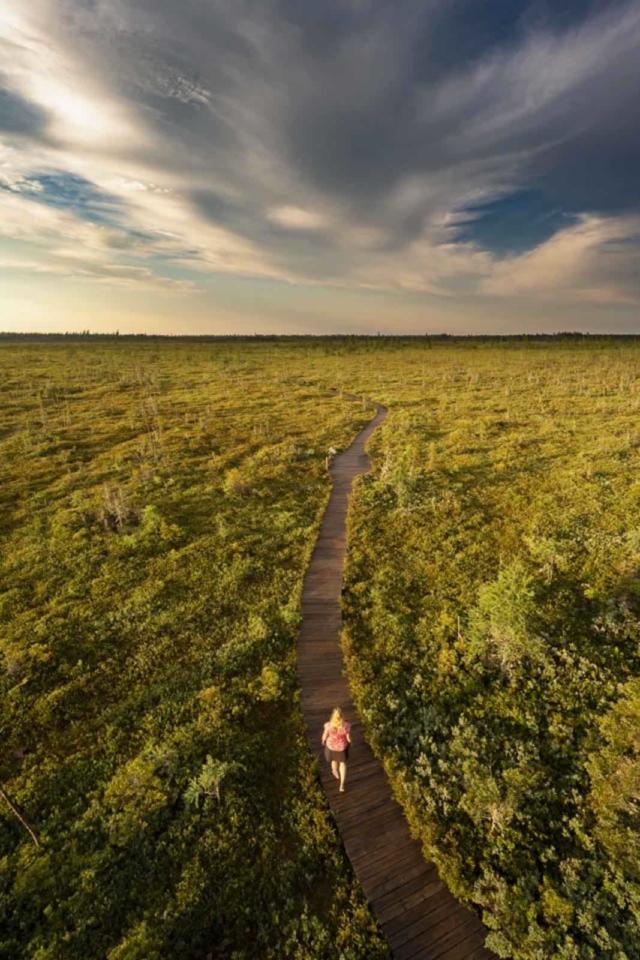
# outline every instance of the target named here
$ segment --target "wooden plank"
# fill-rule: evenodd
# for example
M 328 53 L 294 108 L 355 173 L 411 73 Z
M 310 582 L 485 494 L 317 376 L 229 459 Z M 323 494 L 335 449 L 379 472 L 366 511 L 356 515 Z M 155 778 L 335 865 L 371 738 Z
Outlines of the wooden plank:
M 355 824 L 362 825 L 362 819 L 366 817 L 366 823 L 368 830 L 378 814 L 389 810 L 388 798 L 384 790 L 374 788 L 373 789 L 365 791 L 356 808 L 345 807 L 340 819 L 341 824 L 347 827 Z
M 345 845 L 348 850 L 350 858 L 357 860 L 360 856 L 373 850 L 386 847 L 390 850 L 403 836 L 406 828 L 402 821 L 395 821 L 387 828 L 383 828 L 375 834 L 368 834 L 362 830 L 356 839 L 348 835 L 343 837 Z
M 457 918 L 460 905 L 450 896 L 445 896 L 448 892 L 445 885 L 445 891 L 440 890 L 429 901 L 423 900 L 417 905 L 420 913 L 416 913 L 416 908 L 410 912 L 413 916 L 413 920 L 400 929 L 393 928 L 394 932 L 388 932 L 390 942 L 394 948 L 398 948 L 413 939 L 419 934 L 426 930 L 430 931 L 432 939 L 435 941 L 434 929 L 438 923 L 449 918 L 453 915 Z M 443 891 L 445 895 L 441 897 Z
M 367 821 L 366 827 L 367 832 L 372 831 L 377 835 L 382 835 L 386 836 L 390 833 L 396 833 L 395 826 L 402 827 L 404 832 L 406 825 L 402 812 L 399 810 L 385 810 L 377 815 L 370 823 Z M 339 827 L 342 836 L 346 839 L 350 839 L 361 838 L 363 833 L 363 823 L 360 818 L 358 821 L 349 823 L 340 822 Z
M 480 947 L 475 947 L 471 952 L 464 960 L 491 960 L 495 956 L 484 945 Z
M 421 875 L 404 881 L 390 892 L 381 894 L 371 901 L 375 908 L 376 912 L 380 911 L 381 918 L 385 915 L 385 911 L 389 910 L 393 905 L 402 902 L 404 905 L 409 895 L 419 891 L 423 893 L 430 882 L 435 882 L 433 875 L 426 878 Z
M 376 901 L 382 896 L 396 892 L 410 881 L 420 877 L 423 885 L 429 880 L 433 880 L 436 872 L 434 867 L 423 860 L 415 861 L 408 865 L 403 865 L 394 872 L 387 872 L 384 878 L 378 877 L 373 881 L 365 881 L 367 896 L 371 901 Z
M 480 949 L 484 950 L 487 954 L 489 953 L 484 945 L 484 941 L 485 937 L 484 932 L 480 932 L 476 923 L 473 927 L 467 938 L 459 942 L 454 946 L 447 945 L 446 949 L 439 955 L 441 960 L 468 960 L 471 954 Z
M 386 823 L 396 819 L 404 820 L 402 809 L 396 804 L 389 803 L 383 792 L 375 789 L 361 799 L 360 807 L 352 812 L 345 804 L 344 815 L 340 817 L 340 829 L 361 831 L 366 828 L 367 832 L 375 832 Z
M 476 945 L 481 945 L 483 935 L 478 933 L 478 920 L 474 915 L 466 920 L 455 922 L 455 918 L 449 921 L 450 930 L 446 934 L 438 936 L 431 930 L 400 948 L 394 949 L 393 953 L 395 960 L 441 960 L 459 960 L 460 946 L 465 952 L 470 941 L 476 941 Z M 435 934 L 438 939 L 431 939 Z
M 367 875 L 358 872 L 358 878 L 367 891 L 367 896 L 371 898 L 393 889 L 393 884 L 400 885 L 401 879 L 417 869 L 425 866 L 429 871 L 432 867 L 421 858 L 416 857 L 415 850 L 411 849 L 408 857 L 393 862 L 378 862 L 377 868 Z M 425 882 L 427 878 L 425 873 Z
M 401 900 L 398 909 L 398 904 L 391 906 L 380 913 L 379 922 L 386 928 L 386 924 L 399 920 L 403 913 L 408 912 L 419 906 L 425 914 L 434 908 L 434 898 L 438 897 L 441 891 L 445 890 L 450 902 L 456 903 L 442 880 L 438 877 L 423 887 L 405 896 Z M 431 901 L 427 906 L 426 901 Z
M 385 919 L 384 924 L 385 932 L 390 941 L 399 936 L 404 943 L 407 937 L 401 936 L 408 928 L 416 924 L 419 920 L 430 918 L 428 922 L 435 921 L 434 913 L 440 915 L 440 911 L 452 912 L 457 906 L 456 902 L 443 881 L 437 877 L 421 891 L 403 900 L 402 909 L 398 911 L 395 917 Z
M 381 849 L 367 852 L 356 860 L 351 862 L 358 877 L 360 869 L 370 869 L 379 864 L 381 860 L 385 860 L 389 861 L 393 856 L 393 852 L 386 849 Z M 415 855 L 415 842 L 406 837 L 394 849 L 398 851 L 398 856 L 403 858 L 409 848 L 414 851 L 413 856 Z
M 415 841 L 407 841 L 407 845 L 390 853 L 386 853 L 378 859 L 371 862 L 368 865 L 363 863 L 359 866 L 358 873 L 359 879 L 365 880 L 371 877 L 379 875 L 381 871 L 388 871 L 401 864 L 416 858 Z

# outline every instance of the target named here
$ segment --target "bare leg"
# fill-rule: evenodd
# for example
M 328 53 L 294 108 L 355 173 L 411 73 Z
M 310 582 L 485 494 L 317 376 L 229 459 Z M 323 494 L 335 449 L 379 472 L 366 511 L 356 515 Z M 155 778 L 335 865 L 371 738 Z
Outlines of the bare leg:
M 339 779 L 339 775 L 338 770 L 339 765 L 338 761 L 332 761 L 331 763 L 331 767 L 333 776 L 337 779 Z
M 340 778 L 340 792 L 344 792 L 345 780 L 346 780 L 347 764 L 344 762 L 340 762 L 339 766 Z

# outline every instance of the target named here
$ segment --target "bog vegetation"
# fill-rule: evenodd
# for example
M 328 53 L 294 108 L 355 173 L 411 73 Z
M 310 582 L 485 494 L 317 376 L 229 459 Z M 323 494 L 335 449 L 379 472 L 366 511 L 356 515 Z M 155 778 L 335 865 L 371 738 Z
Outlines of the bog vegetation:
M 1 344 L 1 603 L 0 812 L 0 955 L 7 960 L 146 960 L 194 957 L 386 958 L 388 954 L 343 855 L 315 777 L 297 701 L 295 638 L 302 576 L 330 488 L 324 464 L 327 447 L 346 445 L 370 415 L 362 406 L 291 374 L 285 354 L 221 344 L 110 342 L 22 342 Z
M 347 599 L 349 669 L 360 710 L 411 822 L 453 891 L 481 906 L 497 954 L 532 960 L 631 960 L 640 956 L 640 355 L 637 346 L 616 347 L 600 342 L 588 346 L 521 344 L 514 348 L 436 349 L 420 357 L 413 350 L 389 358 L 377 396 L 388 401 L 392 411 L 375 441 L 376 472 L 361 483 L 352 509 Z M 362 368 L 357 387 L 374 391 L 376 378 Z
M 294 645 L 302 578 L 329 489 L 324 460 L 328 446 L 345 447 L 371 413 L 342 392 L 366 395 L 389 405 L 390 415 L 372 440 L 373 473 L 358 483 L 351 507 L 344 636 L 350 679 L 363 720 L 416 833 L 456 894 L 480 906 L 496 953 L 524 960 L 633 960 L 640 955 L 640 348 L 634 341 L 400 341 L 370 340 L 219 342 L 112 341 L 0 342 L 2 708 L 0 715 L 0 951 L 4 957 L 55 960 L 203 957 L 381 958 L 389 956 L 341 851 L 307 751 L 297 699 Z

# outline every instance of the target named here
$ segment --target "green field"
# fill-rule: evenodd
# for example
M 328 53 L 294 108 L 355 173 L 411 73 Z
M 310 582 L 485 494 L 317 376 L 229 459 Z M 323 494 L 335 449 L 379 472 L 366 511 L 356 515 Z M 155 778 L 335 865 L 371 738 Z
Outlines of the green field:
M 388 953 L 339 843 L 304 735 L 294 666 L 302 580 L 330 487 L 324 459 L 329 445 L 344 449 L 373 412 L 347 392 L 384 402 L 391 412 L 372 442 L 373 474 L 358 482 L 350 513 L 350 545 L 345 598 L 345 640 L 351 683 L 365 726 L 417 835 L 455 893 L 480 905 L 496 952 L 524 960 L 635 960 L 640 950 L 640 342 L 611 339 L 456 341 L 450 338 L 217 341 L 138 338 L 5 338 L 0 341 L 0 609 L 1 635 L 0 783 L 39 843 L 0 797 L 0 954 L 10 960 L 159 960 L 163 958 L 388 958 Z

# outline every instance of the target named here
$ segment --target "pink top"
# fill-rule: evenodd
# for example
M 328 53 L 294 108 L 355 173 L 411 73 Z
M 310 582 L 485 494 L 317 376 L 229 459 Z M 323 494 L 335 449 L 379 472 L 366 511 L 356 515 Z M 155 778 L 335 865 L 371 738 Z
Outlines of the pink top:
M 344 722 L 343 727 L 339 730 L 332 728 L 330 722 L 324 724 L 324 733 L 327 734 L 325 741 L 330 750 L 337 751 L 344 751 L 348 744 L 348 737 L 351 727 L 351 723 Z

